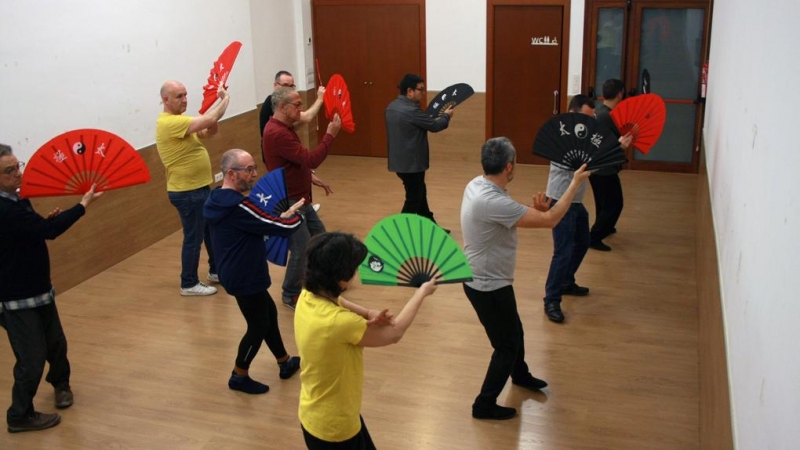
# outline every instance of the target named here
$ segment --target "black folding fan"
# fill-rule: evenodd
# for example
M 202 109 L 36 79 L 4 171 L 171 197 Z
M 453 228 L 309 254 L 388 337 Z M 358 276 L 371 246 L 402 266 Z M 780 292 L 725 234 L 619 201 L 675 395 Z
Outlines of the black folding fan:
M 576 170 L 586 163 L 589 170 L 626 163 L 628 161 L 614 133 L 601 125 L 593 117 L 579 113 L 567 113 L 552 117 L 542 126 L 537 135 L 533 147 L 533 153 L 543 157 L 562 167 Z

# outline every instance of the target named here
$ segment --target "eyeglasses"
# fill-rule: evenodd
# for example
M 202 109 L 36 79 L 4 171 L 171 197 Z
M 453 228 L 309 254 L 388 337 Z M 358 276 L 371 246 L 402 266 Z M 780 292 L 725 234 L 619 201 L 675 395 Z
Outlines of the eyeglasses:
M 291 102 L 285 104 L 289 105 L 292 105 L 296 107 L 296 108 L 300 108 L 302 105 L 302 101 L 298 101 L 298 102 L 291 103 Z
M 256 173 L 257 169 L 257 166 L 248 166 L 246 167 L 233 167 L 229 170 L 238 171 L 246 171 L 252 173 Z
M 9 175 L 15 174 L 16 172 L 20 171 L 24 168 L 26 163 L 24 162 L 19 162 L 15 165 L 14 165 L 4 168 L 2 173 Z
M 419 87 L 415 87 L 414 90 L 422 92 L 426 91 L 424 87 L 420 88 Z
M 295 84 L 281 83 L 277 83 L 279 86 L 289 88 L 296 88 L 296 86 Z

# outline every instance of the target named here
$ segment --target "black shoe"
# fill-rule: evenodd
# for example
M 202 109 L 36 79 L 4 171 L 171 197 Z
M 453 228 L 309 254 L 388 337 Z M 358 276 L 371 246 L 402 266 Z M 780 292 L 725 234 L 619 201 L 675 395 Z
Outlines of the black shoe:
M 298 299 L 298 296 L 294 295 L 296 296 L 289 297 L 283 296 L 282 299 L 282 303 L 287 307 L 294 311 L 296 308 L 297 303 Z
M 517 412 L 516 408 L 504 407 L 495 404 L 490 406 L 479 406 L 473 405 L 472 412 L 472 417 L 477 419 L 496 420 L 505 420 L 513 418 Z
M 596 250 L 601 251 L 607 252 L 612 250 L 612 248 L 601 241 L 598 241 L 594 243 L 591 243 L 589 247 Z
M 589 288 L 580 286 L 574 283 L 564 288 L 561 289 L 561 295 L 581 296 L 585 296 L 589 294 Z
M 278 363 L 280 368 L 279 377 L 282 379 L 288 379 L 292 377 L 300 368 L 300 357 L 291 357 L 282 363 Z
M 7 420 L 8 429 L 7 427 L 8 432 L 13 433 L 29 431 L 36 431 L 46 429 L 55 426 L 60 423 L 61 417 L 59 414 L 44 414 L 34 411 L 29 417 L 18 420 Z
M 73 394 L 71 390 L 69 385 L 63 386 L 65 387 L 55 389 L 55 407 L 59 409 L 64 409 L 72 406 L 74 401 Z
M 614 234 L 618 231 L 617 230 L 616 228 L 612 228 L 609 234 Z
M 448 234 L 451 234 L 451 230 L 450 229 L 442 228 L 443 231 Z
M 527 376 L 519 380 L 512 379 L 512 384 L 534 391 L 538 391 L 548 386 L 547 382 L 543 380 L 538 379 L 534 377 L 528 372 Z
M 545 304 L 544 309 L 546 316 L 547 314 L 548 319 L 554 322 L 559 323 L 564 322 L 565 318 L 561 310 L 559 302 L 551 302 Z

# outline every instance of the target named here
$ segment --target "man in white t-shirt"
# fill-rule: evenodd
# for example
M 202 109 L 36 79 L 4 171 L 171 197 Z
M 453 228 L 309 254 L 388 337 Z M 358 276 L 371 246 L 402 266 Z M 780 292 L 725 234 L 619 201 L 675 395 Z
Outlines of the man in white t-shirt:
M 516 228 L 553 228 L 566 213 L 572 197 L 589 175 L 584 166 L 576 172 L 569 187 L 562 197 L 563 201 L 551 208 L 543 193 L 539 192 L 533 198 L 533 207 L 528 207 L 513 200 L 506 191 L 507 184 L 513 180 L 517 152 L 506 137 L 490 138 L 482 147 L 481 158 L 484 174 L 475 178 L 466 186 L 462 200 L 461 223 L 464 240 L 464 249 L 473 273 L 473 281 L 464 283 L 464 290 L 485 329 L 494 351 L 480 392 L 472 406 L 472 417 L 480 419 L 503 420 L 516 416 L 516 409 L 497 405 L 496 400 L 510 376 L 514 384 L 532 390 L 539 390 L 547 386 L 546 382 L 532 376 L 524 359 L 524 332 L 518 312 L 512 284 L 515 270 L 517 241 Z

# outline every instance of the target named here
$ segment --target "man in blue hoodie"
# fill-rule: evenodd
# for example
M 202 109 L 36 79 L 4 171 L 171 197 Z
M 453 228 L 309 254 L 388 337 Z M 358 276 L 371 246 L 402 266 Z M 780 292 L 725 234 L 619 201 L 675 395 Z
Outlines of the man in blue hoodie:
M 269 390 L 269 386 L 249 378 L 248 371 L 251 363 L 264 340 L 277 361 L 280 369 L 279 375 L 281 379 L 289 379 L 300 367 L 300 357 L 290 357 L 284 346 L 278 325 L 276 305 L 267 290 L 271 284 L 268 270 L 264 236 L 289 236 L 299 228 L 303 219 L 296 211 L 303 205 L 302 199 L 277 218 L 263 211 L 242 194 L 252 189 L 257 177 L 256 165 L 252 156 L 244 150 L 232 149 L 223 154 L 221 165 L 224 178 L 222 186 L 212 191 L 204 207 L 204 216 L 209 225 L 216 266 L 221 284 L 230 295 L 234 296 L 247 324 L 247 330 L 240 343 L 234 368 L 229 383 L 229 388 L 251 394 L 263 394 Z

